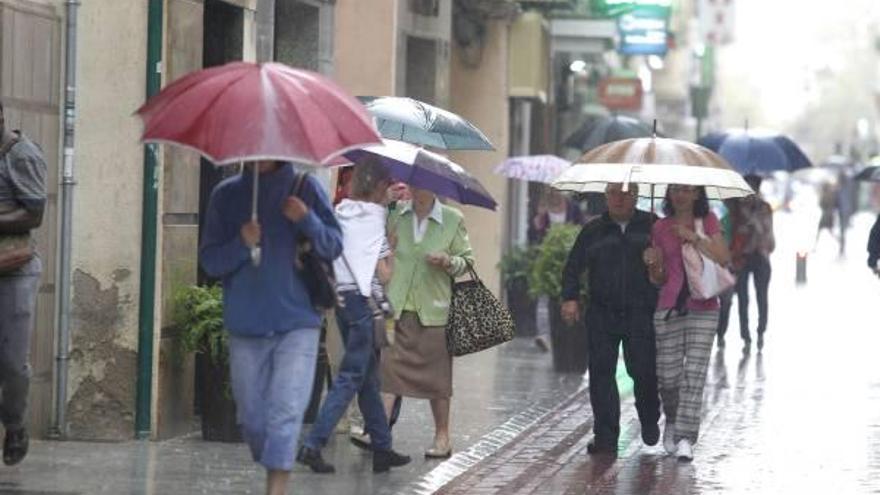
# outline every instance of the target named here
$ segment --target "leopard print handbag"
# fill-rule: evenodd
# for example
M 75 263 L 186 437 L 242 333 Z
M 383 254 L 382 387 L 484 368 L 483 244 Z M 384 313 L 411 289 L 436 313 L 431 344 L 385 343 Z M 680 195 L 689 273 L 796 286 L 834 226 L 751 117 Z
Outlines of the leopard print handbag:
M 451 356 L 461 356 L 481 351 L 512 340 L 514 336 L 515 326 L 510 310 L 500 302 L 483 283 L 474 270 L 472 265 L 468 262 L 468 271 L 471 279 L 457 282 L 453 281 L 451 305 L 446 330 L 447 347 Z

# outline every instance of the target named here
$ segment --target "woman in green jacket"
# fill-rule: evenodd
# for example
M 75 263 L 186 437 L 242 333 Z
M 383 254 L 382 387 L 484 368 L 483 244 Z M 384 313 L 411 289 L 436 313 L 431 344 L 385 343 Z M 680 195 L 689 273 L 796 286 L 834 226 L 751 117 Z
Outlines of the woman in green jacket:
M 427 458 L 445 458 L 450 456 L 452 450 L 449 437 L 449 416 L 452 391 L 452 359 L 446 347 L 445 331 L 451 300 L 452 278 L 466 273 L 468 263 L 473 263 L 473 255 L 461 212 L 440 202 L 432 192 L 413 188 L 411 202 L 401 203 L 389 218 L 390 237 L 396 240 L 393 276 L 388 287 L 388 297 L 395 310 L 396 327 L 393 345 L 382 352 L 382 387 L 387 413 L 390 417 L 395 396 L 429 399 L 435 423 L 434 444 L 424 453 Z

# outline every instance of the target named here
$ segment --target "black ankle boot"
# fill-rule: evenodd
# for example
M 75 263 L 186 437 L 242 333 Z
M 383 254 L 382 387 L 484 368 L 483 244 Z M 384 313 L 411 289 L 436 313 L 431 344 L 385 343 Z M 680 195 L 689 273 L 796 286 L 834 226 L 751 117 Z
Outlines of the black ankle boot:
M 388 450 L 377 450 L 373 452 L 373 472 L 376 473 L 388 471 L 392 467 L 398 467 L 408 464 L 411 460 L 410 456 L 402 455 L 390 449 Z
M 3 463 L 10 466 L 17 464 L 23 460 L 28 453 L 29 445 L 29 436 L 26 429 L 20 428 L 21 429 L 9 430 L 6 431 L 3 447 Z
M 334 466 L 326 462 L 323 458 L 320 451 L 306 446 L 302 446 L 299 451 L 297 457 L 297 461 L 309 467 L 313 472 L 325 474 L 335 472 Z

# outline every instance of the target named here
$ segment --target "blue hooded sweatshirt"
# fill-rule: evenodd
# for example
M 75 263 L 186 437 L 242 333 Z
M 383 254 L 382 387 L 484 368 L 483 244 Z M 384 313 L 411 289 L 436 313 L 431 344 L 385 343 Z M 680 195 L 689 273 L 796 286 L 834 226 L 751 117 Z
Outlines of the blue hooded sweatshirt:
M 252 266 L 249 249 L 240 236 L 241 226 L 250 220 L 253 183 L 253 172 L 249 170 L 221 182 L 212 192 L 203 228 L 200 249 L 200 264 L 208 275 L 222 279 L 224 292 L 224 318 L 227 329 L 232 335 L 257 337 L 289 332 L 293 330 L 321 327 L 321 315 L 311 304 L 307 290 L 294 266 L 297 238 L 301 232 L 309 238 L 317 255 L 327 260 L 334 260 L 342 251 L 342 234 L 327 197 L 317 180 L 309 175 L 304 182 L 300 196 L 310 209 L 306 217 L 295 223 L 283 215 L 282 208 L 285 200 L 292 192 L 297 174 L 292 165 L 284 164 L 275 171 L 259 175 L 258 218 L 262 232 L 261 242 L 262 258 L 259 266 Z

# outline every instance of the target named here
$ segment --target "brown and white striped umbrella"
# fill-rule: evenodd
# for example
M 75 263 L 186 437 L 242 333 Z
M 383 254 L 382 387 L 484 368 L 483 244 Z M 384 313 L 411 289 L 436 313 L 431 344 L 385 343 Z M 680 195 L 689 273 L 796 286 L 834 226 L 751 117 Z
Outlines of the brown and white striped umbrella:
M 598 147 L 586 153 L 574 164 L 557 177 L 552 186 L 559 190 L 575 192 L 603 192 L 608 183 L 638 184 L 640 197 L 663 197 L 668 184 L 705 186 L 709 199 L 724 199 L 747 196 L 754 193 L 742 176 L 719 155 L 704 147 L 685 141 L 661 138 L 637 138 L 613 142 Z

